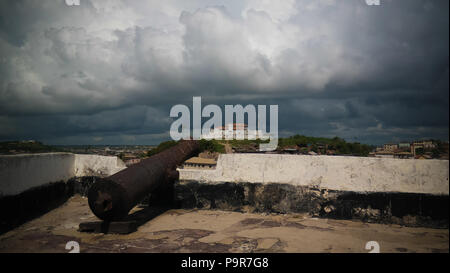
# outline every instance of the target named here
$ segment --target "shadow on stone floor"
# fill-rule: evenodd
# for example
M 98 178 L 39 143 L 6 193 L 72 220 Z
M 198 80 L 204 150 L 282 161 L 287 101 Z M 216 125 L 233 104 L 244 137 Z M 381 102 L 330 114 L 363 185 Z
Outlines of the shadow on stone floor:
M 134 232 L 141 226 L 170 209 L 170 207 L 166 206 L 153 206 L 141 205 L 138 210 L 128 215 L 124 220 L 120 221 L 111 222 L 105 221 L 98 221 L 84 222 L 80 223 L 79 227 L 79 231 L 82 232 L 103 233 L 106 234 L 126 234 Z

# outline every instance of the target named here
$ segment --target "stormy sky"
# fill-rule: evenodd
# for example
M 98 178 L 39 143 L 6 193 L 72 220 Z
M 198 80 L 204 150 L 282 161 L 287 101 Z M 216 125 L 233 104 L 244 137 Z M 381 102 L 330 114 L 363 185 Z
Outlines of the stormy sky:
M 171 106 L 178 104 L 192 105 L 192 96 L 201 96 L 203 105 L 248 104 L 279 105 L 279 135 L 284 136 L 296 134 L 331 137 L 338 136 L 350 141 L 374 144 L 385 142 L 429 138 L 449 140 L 449 0 L 381 0 L 381 6 L 367 6 L 364 0 L 288 0 L 278 1 L 256 0 L 181 0 L 177 1 L 143 0 L 80 0 L 80 6 L 67 6 L 64 0 L 0 0 L 0 141 L 36 139 L 49 144 L 156 144 L 169 138 L 168 131 L 173 120 L 169 116 Z

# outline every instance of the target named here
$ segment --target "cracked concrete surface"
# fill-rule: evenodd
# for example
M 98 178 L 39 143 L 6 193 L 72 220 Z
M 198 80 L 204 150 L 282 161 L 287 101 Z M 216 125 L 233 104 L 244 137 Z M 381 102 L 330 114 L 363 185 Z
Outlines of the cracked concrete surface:
M 312 252 L 316 253 L 327 252 L 337 253 L 358 252 L 369 252 L 365 248 L 367 241 L 378 241 L 381 252 L 449 252 L 449 229 L 413 228 L 394 225 L 371 224 L 358 221 L 324 219 L 312 218 L 304 214 L 258 214 L 211 210 L 168 210 L 140 226 L 137 232 L 125 235 L 85 233 L 77 232 L 79 223 L 98 220 L 90 211 L 86 198 L 76 195 L 63 205 L 46 214 L 0 236 L 0 252 L 69 252 L 65 248 L 67 241 L 78 241 L 81 253 L 100 252 L 227 252 L 231 253 L 270 252 Z

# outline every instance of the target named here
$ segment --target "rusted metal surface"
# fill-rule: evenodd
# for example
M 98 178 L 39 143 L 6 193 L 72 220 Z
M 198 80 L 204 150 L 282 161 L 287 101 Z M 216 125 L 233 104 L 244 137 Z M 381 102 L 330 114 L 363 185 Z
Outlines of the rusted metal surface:
M 92 185 L 88 194 L 88 203 L 93 213 L 99 218 L 106 221 L 117 221 L 125 218 L 130 210 L 146 196 L 154 190 L 160 185 L 169 179 L 174 179 L 176 167 L 192 156 L 198 151 L 199 147 L 198 141 L 190 140 L 183 140 L 179 144 L 140 162 L 109 177 L 101 179 Z

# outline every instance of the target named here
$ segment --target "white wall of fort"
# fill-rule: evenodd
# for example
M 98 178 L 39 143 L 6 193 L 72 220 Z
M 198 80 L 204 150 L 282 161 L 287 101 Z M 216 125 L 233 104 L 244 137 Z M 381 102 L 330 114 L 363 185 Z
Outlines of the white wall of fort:
M 339 156 L 282 155 L 278 154 L 221 154 L 215 170 L 178 169 L 180 173 L 180 180 L 189 180 L 210 183 L 234 182 L 269 183 L 283 183 L 301 186 L 309 186 L 332 190 L 360 192 L 392 192 L 421 193 L 443 195 L 449 195 L 449 160 L 421 160 Z
M 235 182 L 266 183 L 283 183 L 302 186 L 309 186 L 333 190 L 361 192 L 404 192 L 449 195 L 449 166 L 448 160 L 425 160 L 332 156 L 283 155 L 275 154 L 222 154 L 219 158 L 215 169 L 178 169 L 180 173 L 180 180 L 191 180 L 208 183 Z M 51 182 L 64 181 L 76 176 L 109 176 L 125 168 L 125 164 L 117 157 L 92 155 L 83 155 L 67 153 L 46 153 L 42 154 L 10 155 L 0 157 L 0 196 L 15 195 L 33 187 L 40 186 Z
M 67 153 L 43 153 L 41 154 L 5 155 L 0 156 L 0 196 L 16 195 L 31 188 L 47 184 L 52 182 L 65 181 L 76 176 L 109 176 L 125 168 L 123 161 L 116 157 L 112 156 L 87 155 Z

